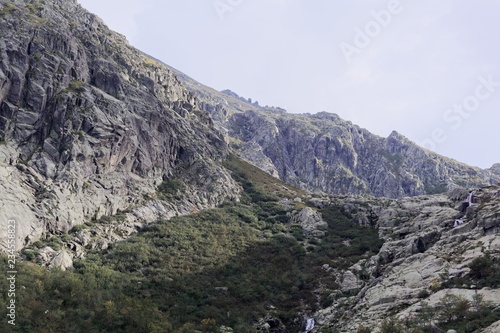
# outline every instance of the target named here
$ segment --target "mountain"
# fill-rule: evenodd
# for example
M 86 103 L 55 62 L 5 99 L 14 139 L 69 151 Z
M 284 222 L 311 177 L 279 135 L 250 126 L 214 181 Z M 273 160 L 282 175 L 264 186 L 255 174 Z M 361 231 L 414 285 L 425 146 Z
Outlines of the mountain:
M 293 115 L 278 107 L 263 107 L 230 91 L 218 92 L 130 46 L 123 36 L 109 30 L 102 21 L 72 0 L 0 0 L 0 195 L 1 247 L 0 263 L 10 269 L 8 279 L 0 279 L 0 301 L 9 312 L 0 325 L 1 332 L 218 332 L 222 333 L 445 332 L 495 333 L 500 326 L 499 225 L 500 185 L 498 164 L 487 170 L 471 167 L 422 149 L 395 131 L 384 139 L 328 113 Z
M 310 190 L 318 190 L 330 193 L 368 194 L 393 198 L 426 194 L 440 193 L 457 186 L 482 186 L 497 183 L 500 179 L 498 172 L 495 168 L 484 170 L 464 164 L 422 148 L 395 131 L 386 138 L 379 137 L 362 128 L 342 119 L 338 115 L 325 112 L 313 114 L 288 114 L 285 110 L 278 107 L 261 107 L 229 90 L 218 92 L 199 83 L 176 70 L 172 69 L 187 88 L 199 98 L 204 109 L 211 113 L 216 125 L 227 133 L 230 145 L 241 157 L 265 171 L 291 184 Z
M 0 158 L 2 177 L 0 200 L 3 206 L 0 216 L 2 220 L 15 218 L 20 222 L 17 231 L 17 249 L 53 233 L 61 233 L 85 222 L 126 211 L 141 209 L 140 213 L 129 214 L 127 220 L 133 231 L 136 224 L 155 220 L 158 216 L 191 213 L 237 198 L 240 189 L 219 162 L 228 154 L 227 143 L 213 125 L 209 114 L 200 108 L 195 97 L 184 88 L 172 71 L 146 57 L 127 43 L 124 37 L 108 29 L 100 19 L 84 10 L 77 1 L 1 1 L 0 24 L 2 35 L 0 42 Z M 181 179 L 188 195 L 176 204 L 148 200 L 162 183 Z M 2 246 L 6 246 L 6 237 L 2 235 Z

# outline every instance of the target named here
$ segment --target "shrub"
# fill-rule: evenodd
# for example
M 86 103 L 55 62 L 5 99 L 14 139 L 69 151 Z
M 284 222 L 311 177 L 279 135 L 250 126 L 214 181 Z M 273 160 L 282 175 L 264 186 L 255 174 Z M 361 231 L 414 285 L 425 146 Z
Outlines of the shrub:
M 483 279 L 491 276 L 493 272 L 492 265 L 493 267 L 493 261 L 489 255 L 484 255 L 486 256 L 479 257 L 474 259 L 469 266 L 471 270 L 469 275 L 473 278 L 478 279 Z
M 78 80 L 73 80 L 65 90 L 64 88 L 64 92 L 74 92 L 81 93 L 85 91 L 85 82 Z
M 371 333 L 372 331 L 372 330 L 362 325 L 361 324 L 358 328 L 357 333 Z
M 26 249 L 22 252 L 28 261 L 33 261 L 36 257 L 38 253 L 39 252 L 31 249 Z
M 427 298 L 430 294 L 428 290 L 427 289 L 423 289 L 420 291 L 419 292 L 417 296 L 419 298 Z
M 86 225 L 84 224 L 79 224 L 81 225 L 77 225 L 73 226 L 71 230 L 70 229 L 70 233 L 76 233 L 86 228 Z
M 406 332 L 407 330 L 401 321 L 393 317 L 389 318 L 386 318 L 382 323 L 380 329 L 380 333 L 399 333 Z
M 169 179 L 164 181 L 158 186 L 157 190 L 163 198 L 170 198 L 185 190 L 185 186 L 183 182 L 181 180 L 173 178 L 174 179 Z
M 5 3 L 1 9 L 0 10 L 0 17 L 4 17 L 3 16 L 11 13 L 16 10 L 18 10 L 18 7 L 10 3 Z
M 51 247 L 53 250 L 58 251 L 61 249 L 61 244 L 55 241 L 52 241 L 48 243 L 47 246 Z
M 462 296 L 458 296 L 454 294 L 446 294 L 440 301 L 438 306 L 442 320 L 448 322 L 455 320 L 461 320 L 465 318 L 471 306 L 470 302 L 466 298 Z

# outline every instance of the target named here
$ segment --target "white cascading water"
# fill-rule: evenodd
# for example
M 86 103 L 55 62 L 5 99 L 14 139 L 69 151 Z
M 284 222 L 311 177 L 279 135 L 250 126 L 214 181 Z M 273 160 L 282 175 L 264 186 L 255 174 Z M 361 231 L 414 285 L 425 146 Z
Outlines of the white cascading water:
M 470 206 L 472 203 L 472 197 L 475 193 L 477 191 L 471 191 L 468 196 L 467 201 Z
M 308 318 L 306 324 L 305 333 L 307 333 L 311 331 L 314 327 L 315 323 L 315 320 L 312 318 Z

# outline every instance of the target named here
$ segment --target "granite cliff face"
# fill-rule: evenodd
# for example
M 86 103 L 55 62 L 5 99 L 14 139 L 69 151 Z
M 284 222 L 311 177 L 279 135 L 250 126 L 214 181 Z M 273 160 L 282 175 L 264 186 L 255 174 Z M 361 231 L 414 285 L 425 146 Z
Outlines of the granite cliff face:
M 205 109 L 210 112 L 218 127 L 226 133 L 231 146 L 241 157 L 269 173 L 289 183 L 310 190 L 318 190 L 330 193 L 367 194 L 393 198 L 443 192 L 456 186 L 477 186 L 493 184 L 500 180 L 498 167 L 484 170 L 464 164 L 437 154 L 420 147 L 395 131 L 386 138 L 379 137 L 362 128 L 342 119 L 338 115 L 325 112 L 314 114 L 287 114 L 284 109 L 273 107 L 262 107 L 247 101 L 231 91 L 217 92 L 176 71 L 187 88 L 200 98 Z
M 17 221 L 17 249 L 50 233 L 61 233 L 92 219 L 124 212 L 131 226 L 155 220 L 160 214 L 168 216 L 193 212 L 238 197 L 239 189 L 226 171 L 218 162 L 226 156 L 228 147 L 221 134 L 215 129 L 208 113 L 200 108 L 195 97 L 183 87 L 172 71 L 128 45 L 124 37 L 109 30 L 102 21 L 72 0 L 30 1 L 14 1 L 0 0 L 0 27 L 0 159 L 2 178 L 0 186 L 1 220 L 13 219 Z M 159 184 L 173 179 L 182 179 L 185 190 L 176 203 L 154 200 Z M 2 238 L 2 248 L 6 239 Z

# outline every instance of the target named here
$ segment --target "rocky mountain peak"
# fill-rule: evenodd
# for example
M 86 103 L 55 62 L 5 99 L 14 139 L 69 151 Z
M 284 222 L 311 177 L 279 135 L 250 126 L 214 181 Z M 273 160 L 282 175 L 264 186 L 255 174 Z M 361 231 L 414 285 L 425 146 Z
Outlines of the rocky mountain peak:
M 395 130 L 393 130 L 390 134 L 387 139 L 392 139 L 400 141 L 408 140 L 407 138 Z
M 497 163 L 493 164 L 491 168 L 489 170 L 494 173 L 498 175 L 500 175 L 500 163 Z
M 477 186 L 493 184 L 500 181 L 500 175 L 492 170 L 482 170 L 436 154 L 415 144 L 395 130 L 385 139 L 342 119 L 339 115 L 322 111 L 315 114 L 291 114 L 283 112 L 269 112 L 268 108 L 259 107 L 245 102 L 228 92 L 224 93 L 215 92 L 185 75 L 180 75 L 182 82 L 197 96 L 220 128 L 227 132 L 227 137 L 232 149 L 245 159 L 265 171 L 291 184 L 313 191 L 317 190 L 329 193 L 368 194 L 393 198 L 443 192 L 449 188 L 464 186 Z

